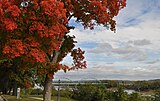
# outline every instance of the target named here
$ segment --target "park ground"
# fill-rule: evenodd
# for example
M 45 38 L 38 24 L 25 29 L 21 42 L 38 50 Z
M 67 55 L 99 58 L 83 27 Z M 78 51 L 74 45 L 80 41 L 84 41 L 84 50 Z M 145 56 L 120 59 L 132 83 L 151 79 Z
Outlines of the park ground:
M 6 95 L 2 95 L 6 98 L 4 99 L 7 99 L 7 101 L 42 101 L 42 95 L 38 95 L 40 96 L 36 95 L 24 96 L 23 97 L 22 95 L 20 99 L 15 98 L 17 97 L 16 96 Z M 61 97 L 61 99 L 59 100 L 64 101 L 76 101 L 74 100 L 69 98 Z M 53 101 L 57 101 L 57 97 L 55 96 L 52 97 Z M 0 96 L 0 101 L 5 101 L 1 99 L 1 98 Z

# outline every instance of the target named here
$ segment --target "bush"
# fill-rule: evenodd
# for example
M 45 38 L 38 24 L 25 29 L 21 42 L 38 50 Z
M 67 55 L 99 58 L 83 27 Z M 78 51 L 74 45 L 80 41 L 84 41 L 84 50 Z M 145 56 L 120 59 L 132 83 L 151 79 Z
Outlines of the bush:
M 81 84 L 77 85 L 77 90 L 76 88 L 73 92 L 74 94 L 73 95 L 73 99 L 75 99 L 77 101 L 104 101 L 105 95 L 105 87 L 101 85 L 94 85 L 90 84 L 80 85 Z
M 30 94 L 31 95 L 42 95 L 43 94 L 43 90 L 39 88 L 35 89 L 33 89 Z
M 21 95 L 30 95 L 33 89 L 21 89 L 21 93 L 20 91 Z
M 129 95 L 129 97 L 128 101 L 143 101 L 142 98 L 142 96 L 138 93 L 131 93 L 133 94 Z
M 61 89 L 60 92 L 60 96 L 68 98 L 71 98 L 73 94 L 72 90 L 68 88 L 63 88 L 65 89 Z
M 118 87 L 118 90 L 116 91 L 107 91 L 106 96 L 106 101 L 128 101 L 128 96 L 127 92 L 124 92 L 123 87 Z

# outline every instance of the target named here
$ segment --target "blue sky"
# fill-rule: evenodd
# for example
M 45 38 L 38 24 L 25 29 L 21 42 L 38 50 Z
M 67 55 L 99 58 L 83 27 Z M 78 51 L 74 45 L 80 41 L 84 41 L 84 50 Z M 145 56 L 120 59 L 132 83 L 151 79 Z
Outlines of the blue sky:
M 67 78 L 73 80 L 81 80 L 84 78 L 91 79 L 95 78 L 96 79 L 112 79 L 117 80 L 121 79 L 126 80 L 137 80 L 160 79 L 160 0 L 128 0 L 126 8 L 120 11 L 119 15 L 115 18 L 117 22 L 117 29 L 116 33 L 114 33 L 101 26 L 96 27 L 95 30 L 83 30 L 83 27 L 79 24 L 75 24 L 74 19 L 69 23 L 76 25 L 75 30 L 72 30 L 70 34 L 75 35 L 78 42 L 76 46 L 81 48 L 86 51 L 85 55 L 88 65 L 87 69 L 72 71 L 65 73 L 64 74 L 62 70 L 55 74 L 55 79 L 62 79 Z M 64 64 L 71 65 L 70 59 L 68 56 L 64 61 Z

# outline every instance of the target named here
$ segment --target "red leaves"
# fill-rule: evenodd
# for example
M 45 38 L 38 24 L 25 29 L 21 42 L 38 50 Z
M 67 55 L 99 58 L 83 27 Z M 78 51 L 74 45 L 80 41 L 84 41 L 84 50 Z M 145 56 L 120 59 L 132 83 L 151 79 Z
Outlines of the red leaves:
M 66 7 L 67 12 L 72 12 L 72 11 L 74 7 L 72 4 L 71 0 L 62 0 L 64 3 L 65 9 Z
M 5 27 L 7 31 L 11 31 L 15 30 L 18 26 L 17 23 L 9 19 L 6 19 L 2 22 L 4 22 Z
M 1 1 L 0 2 L 0 26 L 3 31 L 0 34 L 1 36 L 2 34 L 6 43 L 3 43 L 6 45 L 1 45 L 3 49 L 3 54 L 7 55 L 8 58 L 13 58 L 20 57 L 25 58 L 22 60 L 26 61 L 31 62 L 31 58 L 33 58 L 32 62 L 44 62 L 45 60 L 45 54 L 53 52 L 55 50 L 59 50 L 59 48 L 61 44 L 62 39 L 64 35 L 68 30 L 65 26 L 68 22 L 66 15 L 66 10 L 64 7 L 64 3 L 56 0 L 43 0 L 37 1 L 39 0 L 33 0 L 27 1 L 28 5 L 27 7 L 21 6 L 22 2 L 17 2 L 17 0 L 3 0 Z M 23 47 L 23 53 L 21 53 L 22 51 L 17 47 L 18 41 L 15 42 L 15 43 L 8 41 L 8 37 L 12 40 L 17 40 L 21 41 L 21 47 Z
M 26 80 L 24 82 L 24 87 L 27 89 L 31 87 L 32 85 L 30 81 Z
M 31 61 L 40 62 L 44 62 L 45 60 L 45 56 L 43 52 L 43 51 L 40 50 L 35 48 L 32 48 L 28 55 L 32 57 L 34 59 Z
M 91 1 L 85 0 L 74 0 L 73 2 L 72 0 L 73 7 L 74 5 L 73 13 L 74 17 L 78 19 L 77 20 L 78 22 L 82 22 L 82 23 L 84 27 L 84 28 L 88 28 L 93 29 L 94 26 L 97 25 L 101 25 L 101 24 L 106 26 L 107 24 L 107 27 L 111 28 L 112 31 L 115 31 L 115 24 L 117 23 L 115 23 L 111 25 L 109 22 L 112 21 L 113 23 L 114 19 L 113 21 L 114 16 L 117 16 L 118 12 L 124 7 L 125 7 L 126 3 L 126 0 L 89 0 Z
M 3 50 L 3 54 L 6 54 L 8 56 L 6 57 L 13 58 L 18 57 L 22 55 L 23 53 L 24 55 L 24 50 L 23 45 L 21 40 L 10 40 L 5 46 Z
M 45 66 L 48 66 L 48 74 L 54 75 L 52 74 L 61 69 L 65 71 L 75 69 L 82 68 L 86 68 L 86 63 L 84 60 L 84 51 L 78 49 L 72 50 L 74 46 L 75 41 L 71 38 L 65 38 L 65 37 L 71 28 L 69 28 L 68 21 L 73 17 L 85 27 L 83 28 L 88 28 L 93 29 L 95 25 L 103 25 L 109 27 L 113 31 L 115 31 L 115 27 L 116 23 L 113 18 L 118 14 L 119 10 L 126 6 L 126 0 L 24 0 L 22 3 L 18 0 L 0 0 L 0 36 L 2 40 L 0 44 L 3 55 L 7 57 L 12 59 L 17 58 L 22 58 L 23 61 L 34 64 L 35 63 L 45 64 Z M 70 51 L 73 58 L 73 67 L 69 68 L 68 66 L 62 65 L 59 63 Z M 52 64 L 52 62 L 47 59 L 53 60 L 55 51 L 59 51 L 60 54 L 56 62 Z M 51 64 L 46 63 L 50 62 Z
M 12 5 L 14 6 L 9 6 L 6 10 L 6 12 L 12 14 L 9 16 L 18 17 L 19 16 L 20 10 L 16 5 Z
M 2 4 L 0 4 L 0 16 L 2 17 L 4 14 L 4 12 L 2 8 Z M 1 18 L 0 20 L 1 22 Z
M 44 51 L 43 51 L 39 48 L 40 44 L 41 43 L 39 43 L 32 37 L 28 37 L 30 38 L 26 38 L 24 41 L 25 53 L 26 54 L 25 59 L 24 61 L 33 63 L 36 62 L 40 62 L 41 63 L 45 61 L 45 55 Z
M 62 2 L 55 0 L 44 0 L 42 1 L 41 1 L 40 5 L 42 10 L 42 14 L 46 14 L 45 15 L 49 16 L 49 18 L 54 18 L 52 20 L 56 21 L 55 22 L 56 25 L 57 24 L 59 23 L 56 23 L 57 21 L 61 24 L 67 24 L 68 22 L 66 15 L 66 8 L 65 10 L 64 6 L 63 2 Z
M 64 16 L 63 13 L 64 12 L 65 14 L 66 10 L 64 8 L 64 4 L 61 2 L 59 2 L 55 0 L 45 0 L 41 1 L 40 5 L 42 9 L 44 14 L 51 16 L 56 16 L 60 17 Z M 60 9 L 57 9 L 58 8 Z
M 73 63 L 71 68 L 70 69 L 70 70 L 79 69 L 80 68 L 81 69 L 86 68 L 86 61 L 84 61 L 84 57 L 83 54 L 84 56 L 84 51 L 82 51 L 79 47 L 78 49 L 74 49 L 71 53 L 71 55 L 73 58 Z
M 7 57 L 12 59 L 17 57 L 21 57 L 20 56 L 24 58 L 24 61 L 33 63 L 36 62 L 44 62 L 45 60 L 45 56 L 43 51 L 36 47 L 39 46 L 39 43 L 37 42 L 32 38 L 28 38 L 28 40 L 27 38 L 23 44 L 21 40 L 10 40 L 5 46 L 3 50 L 3 54 L 7 56 Z
M 51 79 L 53 79 L 53 74 L 47 74 L 47 77 Z
M 12 2 L 10 2 L 7 0 L 1 0 L 0 3 L 0 27 L 1 25 L 4 29 L 4 26 L 7 31 L 11 31 L 15 30 L 18 26 L 15 20 L 16 20 L 16 19 L 20 14 L 20 8 L 19 10 L 18 6 L 12 4 Z
M 113 16 L 116 16 L 120 10 L 121 9 L 125 7 L 126 5 L 126 0 L 107 0 L 108 6 L 107 6 L 110 11 L 111 14 L 113 14 Z
M 33 22 L 32 23 L 32 24 L 29 29 L 31 31 L 42 31 L 46 29 L 44 25 L 44 23 L 35 21 Z
M 25 43 L 25 47 L 28 48 L 35 48 L 39 47 L 40 43 L 39 43 L 32 37 L 28 37 L 30 38 L 26 38 L 24 41 Z

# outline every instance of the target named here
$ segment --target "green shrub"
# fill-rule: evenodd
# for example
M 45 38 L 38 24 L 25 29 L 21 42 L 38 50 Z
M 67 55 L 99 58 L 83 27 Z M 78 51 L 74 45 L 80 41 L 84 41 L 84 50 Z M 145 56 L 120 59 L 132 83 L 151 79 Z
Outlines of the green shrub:
M 21 94 L 24 95 L 30 95 L 33 89 L 31 88 L 29 89 L 21 89 Z
M 86 84 L 84 85 L 79 85 L 78 84 L 77 89 L 76 88 L 73 92 L 73 98 L 77 101 L 104 101 L 105 97 L 105 86 L 99 85 Z
M 68 98 L 71 98 L 73 94 L 71 89 L 67 88 L 63 88 L 65 89 L 61 89 L 60 92 L 60 96 Z
M 126 91 L 125 93 L 123 87 L 118 87 L 117 91 L 107 91 L 106 96 L 106 101 L 128 101 L 128 95 Z
M 138 93 L 131 93 L 133 94 L 129 95 L 129 97 L 128 101 L 143 101 L 142 96 Z
M 33 89 L 30 94 L 31 95 L 42 95 L 43 94 L 43 90 L 39 88 L 35 89 Z

